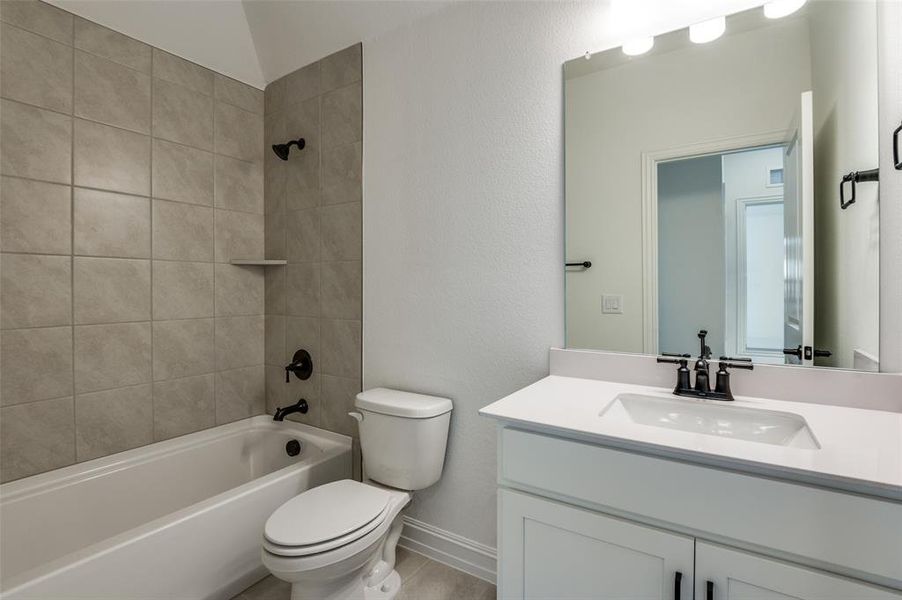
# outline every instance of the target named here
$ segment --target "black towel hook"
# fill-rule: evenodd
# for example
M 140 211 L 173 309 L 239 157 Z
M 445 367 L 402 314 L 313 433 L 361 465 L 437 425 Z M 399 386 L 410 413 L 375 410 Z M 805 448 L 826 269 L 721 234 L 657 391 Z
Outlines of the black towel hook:
M 854 171 L 842 177 L 840 184 L 840 205 L 841 209 L 845 210 L 856 201 L 856 184 L 862 182 L 871 182 L 879 180 L 879 169 L 872 169 L 863 171 Z M 851 195 L 847 202 L 845 198 L 845 183 L 851 183 Z

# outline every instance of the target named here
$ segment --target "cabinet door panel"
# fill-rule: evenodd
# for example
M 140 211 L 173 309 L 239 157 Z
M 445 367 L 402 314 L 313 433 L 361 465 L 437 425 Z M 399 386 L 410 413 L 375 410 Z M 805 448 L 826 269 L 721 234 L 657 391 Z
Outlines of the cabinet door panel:
M 677 571 L 682 575 L 681 600 L 689 600 L 692 594 L 693 562 L 693 540 L 689 537 L 673 534 L 558 503 L 507 490 L 499 490 L 500 528 L 499 598 L 513 598 L 571 600 L 583 599 L 602 600 L 672 600 L 675 596 L 675 579 Z
M 827 573 L 748 553 L 698 541 L 696 545 L 696 600 L 902 600 L 902 593 L 872 586 Z M 709 581 L 714 583 L 713 598 L 708 595 L 707 588 Z

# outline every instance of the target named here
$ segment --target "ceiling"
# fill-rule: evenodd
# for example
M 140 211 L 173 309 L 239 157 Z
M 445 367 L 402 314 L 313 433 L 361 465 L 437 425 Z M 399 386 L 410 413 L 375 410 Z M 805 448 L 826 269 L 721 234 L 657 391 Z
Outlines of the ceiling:
M 449 1 L 424 2 L 400 0 L 46 0 L 52 4 L 145 42 L 261 89 L 267 84 L 296 69 L 355 43 L 373 38 L 447 6 Z

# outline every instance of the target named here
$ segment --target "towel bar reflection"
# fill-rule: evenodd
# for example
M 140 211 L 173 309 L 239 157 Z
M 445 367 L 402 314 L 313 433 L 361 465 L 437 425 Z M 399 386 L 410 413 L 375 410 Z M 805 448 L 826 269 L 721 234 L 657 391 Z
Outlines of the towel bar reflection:
M 574 266 L 582 267 L 585 269 L 589 269 L 592 265 L 591 261 L 586 260 L 581 262 L 569 262 L 565 263 L 565 267 L 569 267 Z
M 872 170 L 855 171 L 843 176 L 840 183 L 840 205 L 841 209 L 845 210 L 856 201 L 856 184 L 862 182 L 873 182 L 879 180 L 879 169 L 870 169 Z M 851 194 L 848 202 L 845 198 L 845 183 L 851 183 Z

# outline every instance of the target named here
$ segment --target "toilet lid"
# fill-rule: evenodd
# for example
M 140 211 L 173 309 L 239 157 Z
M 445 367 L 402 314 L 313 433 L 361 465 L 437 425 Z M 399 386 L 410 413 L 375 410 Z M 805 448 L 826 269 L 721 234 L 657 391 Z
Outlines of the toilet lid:
M 351 480 L 342 480 L 316 487 L 302 493 L 285 503 L 270 516 L 265 525 L 264 534 L 266 540 L 281 546 L 307 546 L 321 543 L 345 536 L 368 525 L 385 512 L 391 496 L 388 491 Z

